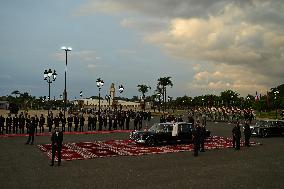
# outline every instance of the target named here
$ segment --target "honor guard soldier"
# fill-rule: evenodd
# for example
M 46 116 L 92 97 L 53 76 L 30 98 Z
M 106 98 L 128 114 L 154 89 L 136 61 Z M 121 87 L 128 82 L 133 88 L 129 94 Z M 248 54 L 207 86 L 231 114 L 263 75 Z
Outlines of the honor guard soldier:
M 83 115 L 83 113 L 80 117 L 79 122 L 80 120 L 80 126 L 79 130 L 82 132 L 83 132 L 84 124 L 85 119 Z
M 62 115 L 60 119 L 62 126 L 62 131 L 65 132 L 66 122 L 66 118 L 63 116 Z
M 3 130 L 4 131 L 5 118 L 1 115 L 0 116 L 0 134 L 4 134 Z
M 22 111 L 19 117 L 19 127 L 20 133 L 24 134 L 25 121 L 25 117 Z
M 37 115 L 36 114 L 34 118 L 35 126 L 35 131 L 37 134 L 37 130 L 39 123 L 39 119 Z
M 72 126 L 73 118 L 71 114 L 70 113 L 67 119 L 68 125 L 68 132 L 71 132 Z
M 19 121 L 18 116 L 16 113 L 15 116 L 13 118 L 13 132 L 14 134 L 18 132 L 18 127 Z
M 42 113 L 39 119 L 39 125 L 40 133 L 44 132 L 44 129 L 45 119 Z
M 74 131 L 78 131 L 79 121 L 78 115 L 76 114 L 74 118 L 74 122 L 75 128 L 74 126 Z
M 53 118 L 51 114 L 47 117 L 47 124 L 49 131 L 50 132 L 51 132 L 53 123 Z
M 29 130 L 28 132 L 31 121 L 30 115 L 26 115 L 25 121 L 26 119 L 26 124 L 27 134 L 29 134 Z
M 6 134 L 10 134 L 12 129 L 12 118 L 10 113 L 9 113 L 7 118 L 6 119 Z

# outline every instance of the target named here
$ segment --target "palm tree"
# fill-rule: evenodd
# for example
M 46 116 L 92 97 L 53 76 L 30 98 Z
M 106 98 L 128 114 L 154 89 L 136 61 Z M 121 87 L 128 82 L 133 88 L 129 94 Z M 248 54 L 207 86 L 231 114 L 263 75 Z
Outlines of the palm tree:
M 138 91 L 142 93 L 142 97 L 144 101 L 144 108 L 143 108 L 145 112 L 145 94 L 149 91 L 147 90 L 152 88 L 151 87 L 143 84 L 140 84 L 136 87 L 138 87 Z
M 158 79 L 158 87 L 159 85 L 162 89 L 163 95 L 163 102 L 164 106 L 163 106 L 165 109 L 165 105 L 167 97 L 166 87 L 169 86 L 171 86 L 172 88 L 173 84 L 171 80 L 171 77 L 162 77 Z

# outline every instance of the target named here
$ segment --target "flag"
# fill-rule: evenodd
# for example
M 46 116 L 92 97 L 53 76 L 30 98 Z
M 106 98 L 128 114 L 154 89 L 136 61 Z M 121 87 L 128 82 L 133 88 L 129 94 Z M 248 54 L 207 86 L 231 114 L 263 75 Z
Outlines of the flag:
M 257 92 L 256 90 L 255 101 L 259 101 L 259 97 Z

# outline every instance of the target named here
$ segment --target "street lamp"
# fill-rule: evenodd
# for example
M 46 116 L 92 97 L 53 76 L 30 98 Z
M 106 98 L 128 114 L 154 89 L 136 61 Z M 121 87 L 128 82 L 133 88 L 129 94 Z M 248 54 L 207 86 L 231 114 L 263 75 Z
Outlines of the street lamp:
M 124 89 L 123 85 L 120 85 L 119 88 L 119 93 L 121 93 L 125 90 Z M 122 105 L 120 103 L 120 112 L 122 109 Z
M 63 92 L 64 98 L 64 119 L 65 117 L 66 108 L 67 100 L 67 96 L 66 83 L 66 79 L 67 65 L 67 52 L 72 50 L 72 48 L 71 47 L 67 47 L 63 46 L 62 48 L 61 46 L 61 50 L 64 50 L 66 54 L 66 60 L 65 75 L 65 81 L 64 94 Z
M 101 80 L 101 78 L 98 78 L 96 82 L 97 86 L 99 89 L 99 116 L 100 114 L 100 92 L 101 88 L 104 84 L 104 82 L 105 81 Z
M 279 93 L 279 91 L 277 90 L 275 91 L 274 92 L 274 96 L 275 94 L 274 100 L 275 98 L 276 111 L 276 120 L 277 118 L 277 110 L 278 108 L 276 100 L 277 102 L 277 96 Z
M 45 70 L 44 73 L 44 80 L 47 81 L 49 88 L 49 94 L 48 99 L 49 103 L 48 114 L 49 117 L 50 103 L 50 84 L 54 81 L 56 80 L 57 74 L 55 70 L 54 69 L 53 73 L 51 69 L 47 70 Z
M 109 112 L 110 110 L 110 105 L 111 99 L 111 95 L 106 95 L 105 98 L 108 102 L 109 104 Z

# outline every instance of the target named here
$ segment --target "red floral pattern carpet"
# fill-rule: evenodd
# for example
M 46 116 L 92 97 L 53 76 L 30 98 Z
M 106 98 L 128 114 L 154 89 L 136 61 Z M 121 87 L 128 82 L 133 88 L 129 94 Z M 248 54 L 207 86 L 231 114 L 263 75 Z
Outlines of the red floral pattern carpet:
M 155 154 L 168 153 L 188 151 L 193 151 L 193 145 L 191 144 L 169 145 L 152 147 L 148 147 L 136 144 L 130 140 L 109 140 L 107 141 L 81 142 L 79 143 L 67 143 L 63 144 L 62 151 L 62 160 L 75 160 L 88 159 L 102 157 L 125 156 L 135 156 L 149 154 Z M 223 137 L 215 136 L 206 139 L 205 145 L 205 149 L 208 150 L 215 149 L 232 148 L 232 139 Z M 41 151 L 43 151 L 51 160 L 51 144 L 46 144 L 42 145 L 37 145 Z M 251 145 L 255 145 L 260 144 L 255 142 L 251 142 Z M 241 141 L 241 146 L 244 146 L 244 141 Z

